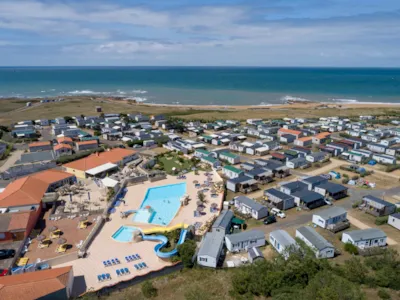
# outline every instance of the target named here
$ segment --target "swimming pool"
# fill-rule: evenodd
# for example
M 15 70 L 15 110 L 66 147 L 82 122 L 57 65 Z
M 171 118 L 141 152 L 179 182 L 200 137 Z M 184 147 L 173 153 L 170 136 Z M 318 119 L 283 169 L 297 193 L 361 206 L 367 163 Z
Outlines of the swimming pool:
M 163 226 L 167 226 L 172 220 L 175 216 L 178 211 L 181 204 L 180 201 L 181 197 L 186 194 L 186 183 L 181 183 L 177 184 L 174 184 L 150 188 L 148 189 L 144 199 L 139 209 L 144 209 L 150 206 L 153 212 L 147 223 L 149 223 Z M 134 221 L 139 222 L 143 222 L 143 219 L 135 215 L 133 218 Z
M 112 236 L 112 238 L 119 242 L 131 242 L 133 237 L 132 235 L 134 231 L 139 230 L 135 227 L 129 226 L 121 226 Z

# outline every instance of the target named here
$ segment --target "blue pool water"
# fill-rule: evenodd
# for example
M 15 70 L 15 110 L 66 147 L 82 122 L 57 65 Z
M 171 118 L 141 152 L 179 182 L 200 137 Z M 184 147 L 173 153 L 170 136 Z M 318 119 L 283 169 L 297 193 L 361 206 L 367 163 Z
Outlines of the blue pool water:
M 132 233 L 138 229 L 136 227 L 126 226 L 121 226 L 112 236 L 113 239 L 120 242 L 128 242 L 132 241 Z
M 140 209 L 144 209 L 149 205 L 153 211 L 153 213 L 149 219 L 144 222 L 164 226 L 167 226 L 172 220 L 178 211 L 180 206 L 180 199 L 186 192 L 186 183 L 178 183 L 180 184 L 175 184 L 156 187 L 148 189 L 144 199 L 141 205 Z M 134 216 L 134 221 L 139 222 L 143 222 L 143 218 L 141 218 L 140 214 Z

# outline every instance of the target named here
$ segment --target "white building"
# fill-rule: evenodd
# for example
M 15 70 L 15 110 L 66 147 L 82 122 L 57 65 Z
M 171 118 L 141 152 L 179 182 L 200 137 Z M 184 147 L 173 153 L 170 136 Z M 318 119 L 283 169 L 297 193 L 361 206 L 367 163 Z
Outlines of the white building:
M 277 252 L 284 256 L 286 260 L 290 255 L 290 251 L 297 248 L 298 246 L 296 242 L 286 231 L 282 230 L 275 230 L 270 233 L 269 240 L 271 245 L 275 248 Z
M 333 245 L 330 243 L 318 233 L 311 227 L 307 226 L 303 226 L 296 230 L 296 238 L 298 238 L 305 242 L 305 244 L 311 248 L 314 252 L 317 258 L 330 258 L 334 257 L 335 250 Z
M 400 213 L 396 213 L 391 215 L 388 217 L 388 224 L 398 229 L 399 231 L 400 229 Z
M 218 232 L 208 232 L 204 237 L 200 246 L 199 251 L 197 255 L 197 263 L 202 266 L 216 268 L 223 249 L 224 235 Z
M 339 223 L 347 220 L 347 212 L 344 208 L 336 206 L 332 206 L 334 207 L 331 207 L 313 214 L 312 221 L 315 225 L 319 226 L 326 229 L 331 225 L 335 225 Z
M 263 231 L 259 230 L 250 230 L 248 231 L 243 231 L 239 233 L 227 235 L 225 237 L 225 241 L 227 249 L 231 252 L 247 251 L 249 248 L 264 246 L 265 244 L 265 236 Z
M 342 243 L 350 243 L 356 246 L 361 249 L 365 249 L 375 247 L 379 247 L 386 246 L 387 242 L 387 236 L 382 230 L 374 228 L 370 228 L 368 229 L 356 230 L 342 233 Z
M 232 166 L 227 165 L 229 166 L 223 166 L 223 174 L 230 179 L 238 178 L 241 175 L 245 173 L 241 170 Z

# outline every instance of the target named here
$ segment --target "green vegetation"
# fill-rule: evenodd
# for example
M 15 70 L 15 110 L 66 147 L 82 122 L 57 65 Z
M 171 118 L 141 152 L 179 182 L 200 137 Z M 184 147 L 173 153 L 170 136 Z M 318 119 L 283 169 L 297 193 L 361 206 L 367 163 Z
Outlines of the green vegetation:
M 13 149 L 13 144 L 7 144 L 7 145 L 6 149 L 4 153 L 0 155 L 0 160 L 3 160 L 7 158 L 10 154 Z
M 158 164 L 158 169 L 164 170 L 165 171 L 169 174 L 176 174 L 184 170 L 191 170 L 191 168 L 195 166 L 192 160 L 187 159 L 173 152 L 167 152 L 156 157 L 156 167 Z
M 72 155 L 64 156 L 59 157 L 56 161 L 59 164 L 65 164 L 88 156 L 96 152 L 103 152 L 105 148 L 99 147 L 98 148 L 80 152 Z
M 400 165 L 398 164 L 393 164 L 395 165 L 390 165 L 386 166 L 385 171 L 386 172 L 390 172 L 400 169 Z
M 157 296 L 158 295 L 158 291 L 157 290 L 153 285 L 151 281 L 147 281 L 142 284 L 142 292 L 144 297 L 147 298 L 153 298 Z
M 344 250 L 349 253 L 354 255 L 358 255 L 358 248 L 354 245 L 350 243 L 346 243 L 344 246 Z
M 388 223 L 388 216 L 384 216 L 380 217 L 377 217 L 375 220 L 375 224 L 378 225 L 383 225 Z
M 192 240 L 186 240 L 184 243 L 178 246 L 178 255 L 181 260 L 183 264 L 186 268 L 190 268 L 193 267 L 193 263 L 192 259 L 195 253 L 196 249 L 196 243 Z

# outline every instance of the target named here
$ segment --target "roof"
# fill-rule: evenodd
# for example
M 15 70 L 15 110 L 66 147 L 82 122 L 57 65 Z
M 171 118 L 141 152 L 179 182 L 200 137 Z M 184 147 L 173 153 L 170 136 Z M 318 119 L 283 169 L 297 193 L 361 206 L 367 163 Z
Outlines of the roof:
M 113 179 L 109 177 L 105 177 L 107 178 L 102 179 L 102 182 L 104 186 L 113 188 L 119 183 L 118 181 Z
M 312 137 L 307 137 L 309 136 L 305 137 L 302 137 L 297 139 L 297 141 L 303 141 L 304 142 L 313 140 L 312 139 Z
M 314 138 L 321 139 L 325 138 L 331 135 L 331 133 L 329 132 L 322 132 L 320 133 L 314 136 L 316 137 Z
M 319 188 L 320 188 L 324 189 L 330 193 L 334 194 L 340 192 L 347 190 L 348 188 L 340 184 L 338 184 L 331 182 L 326 182 L 316 186 Z
M 41 142 L 37 142 L 31 143 L 27 146 L 30 147 L 36 147 L 45 146 L 49 146 L 51 145 L 50 141 L 45 141 Z
M 223 210 L 215 221 L 212 226 L 212 228 L 220 227 L 227 228 L 231 221 L 234 215 L 232 211 L 228 210 Z
M 219 154 L 227 157 L 232 158 L 234 159 L 238 157 L 239 156 L 230 152 L 223 152 Z
M 236 184 L 237 183 L 251 182 L 248 184 L 253 184 L 257 183 L 257 181 L 250 177 L 245 175 L 239 175 L 241 176 L 231 179 L 229 179 L 228 182 Z
M 68 144 L 65 144 L 61 143 L 53 147 L 53 150 L 56 151 L 64 148 L 67 149 L 71 149 L 72 151 L 72 146 Z
M 200 246 L 199 253 L 198 251 L 198 256 L 208 256 L 216 258 L 218 257 L 220 253 L 219 252 L 221 248 L 221 244 L 223 243 L 224 239 L 224 235 L 220 233 L 216 232 L 207 232 Z
M 125 157 L 133 155 L 137 152 L 133 150 L 124 149 L 120 148 L 115 148 L 108 151 L 99 153 L 95 153 L 87 157 L 69 163 L 64 165 L 64 167 L 78 170 L 85 171 L 89 170 L 107 163 L 117 163 L 123 160 Z
M 369 201 L 378 203 L 384 206 L 395 206 L 395 204 L 391 203 L 380 198 L 376 197 L 372 195 L 367 195 L 363 197 L 363 200 L 369 200 Z
M 295 192 L 292 195 L 296 197 L 300 198 L 301 201 L 305 203 L 310 203 L 319 200 L 323 198 L 323 195 L 320 194 L 313 191 L 306 190 L 303 190 Z
M 197 149 L 194 151 L 204 154 L 208 155 L 211 153 L 209 151 L 202 149 Z
M 47 151 L 43 151 L 27 153 L 23 153 L 20 158 L 16 163 L 17 164 L 23 164 L 35 162 L 47 161 L 51 161 L 56 159 L 56 158 L 53 151 L 51 150 Z
M 270 237 L 272 237 L 276 240 L 278 240 L 280 245 L 284 247 L 288 247 L 296 244 L 296 241 L 284 230 L 275 230 L 270 233 Z
M 72 138 L 68 137 L 59 137 L 58 139 L 57 137 L 57 142 L 60 143 L 68 142 L 72 143 L 73 142 Z
M 285 155 L 280 153 L 275 152 L 270 154 L 272 157 L 275 157 L 279 159 L 285 159 L 286 157 Z
M 303 132 L 300 131 L 294 130 L 289 129 L 281 128 L 278 130 L 278 132 L 283 133 L 291 134 L 295 135 L 299 135 Z
M 266 207 L 255 201 L 245 196 L 238 196 L 234 198 L 235 200 L 248 206 L 257 211 L 262 209 L 266 208 Z
M 357 230 L 345 232 L 344 234 L 346 234 L 351 237 L 352 240 L 355 241 L 367 240 L 371 239 L 380 238 L 386 238 L 387 236 L 382 230 L 375 228 L 369 228 L 367 229 Z
M 46 192 L 50 184 L 73 176 L 73 175 L 60 171 L 52 169 L 37 173 L 36 174 L 18 179 L 9 184 L 6 188 L 0 195 L 0 207 L 11 207 L 29 205 L 39 205 L 43 196 Z
M 390 215 L 392 217 L 397 218 L 395 219 L 400 219 L 400 211 L 399 213 L 395 213 Z
M 111 163 L 108 163 L 101 165 L 91 169 L 87 170 L 86 169 L 86 173 L 93 176 L 104 172 L 110 170 L 118 168 L 118 165 Z
M 271 170 L 268 170 L 264 168 L 258 167 L 257 167 L 245 172 L 246 175 L 251 176 L 255 176 L 268 175 L 272 175 L 272 174 Z
M 248 255 L 252 258 L 250 259 L 260 258 L 264 258 L 263 254 L 262 253 L 258 248 L 254 247 L 248 250 Z
M 226 239 L 230 240 L 232 244 L 236 244 L 244 241 L 261 239 L 265 239 L 265 235 L 263 231 L 254 229 L 252 230 L 244 231 L 234 234 L 232 234 L 226 235 Z
M 46 270 L 31 272 L 9 276 L 0 277 L 0 299 L 4 300 L 27 299 L 27 295 L 29 295 L 29 299 L 39 299 L 48 295 L 64 289 L 69 284 L 70 274 L 72 267 L 68 266 L 66 267 L 58 268 L 54 268 Z
M 224 165 L 224 169 L 228 170 L 237 174 L 239 174 L 243 172 L 243 171 L 239 169 L 229 165 L 225 166 Z
M 86 140 L 88 141 L 84 141 L 76 142 L 76 145 L 80 146 L 83 145 L 89 145 L 96 144 L 96 145 L 98 144 L 98 140 Z
M 317 215 L 323 219 L 326 220 L 331 219 L 344 214 L 347 214 L 347 212 L 344 208 L 336 206 L 331 206 L 333 207 L 328 208 L 317 213 L 314 214 Z
M 285 200 L 293 198 L 293 197 L 274 188 L 271 188 L 264 191 L 264 194 L 269 194 L 282 200 Z
M 26 212 L 16 213 L 12 213 L 8 214 L 11 215 L 10 221 L 8 226 L 7 231 L 12 231 L 19 230 L 23 229 L 24 230 L 27 228 L 29 221 L 34 212 L 30 211 Z
M 320 176 L 310 176 L 312 177 L 308 177 L 301 180 L 304 182 L 313 184 L 322 182 L 327 181 L 327 178 Z
M 321 251 L 322 250 L 326 248 L 333 248 L 333 245 L 330 243 L 312 228 L 313 227 L 307 226 L 303 226 L 297 229 L 297 231 L 307 240 L 317 249 Z
M 282 184 L 281 187 L 287 188 L 291 190 L 297 189 L 298 190 L 306 189 L 308 188 L 306 184 L 300 181 L 293 181 L 285 184 Z

